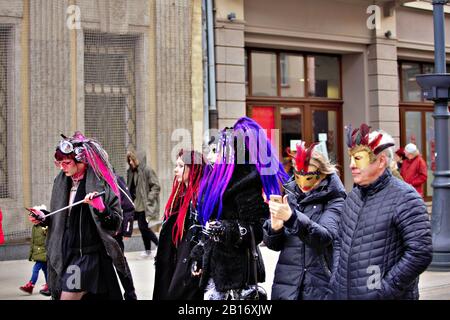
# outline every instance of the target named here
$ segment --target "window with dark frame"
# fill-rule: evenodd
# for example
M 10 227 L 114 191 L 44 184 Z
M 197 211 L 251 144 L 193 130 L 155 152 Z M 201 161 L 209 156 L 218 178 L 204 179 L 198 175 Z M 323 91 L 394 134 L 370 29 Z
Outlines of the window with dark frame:
M 424 99 L 423 92 L 417 83 L 416 76 L 419 74 L 434 73 L 434 64 L 429 62 L 409 61 L 399 61 L 398 66 L 399 71 L 400 93 L 400 101 L 399 105 L 400 109 L 401 145 L 404 147 L 407 143 L 412 143 L 416 144 L 427 165 L 428 176 L 424 191 L 425 200 L 429 201 L 432 200 L 432 195 L 433 189 L 431 185 L 435 168 L 435 143 L 434 122 L 432 115 L 434 108 L 434 104 L 430 101 Z M 447 70 L 450 70 L 450 65 L 447 65 Z
M 124 176 L 127 168 L 126 161 L 126 153 L 128 149 L 136 149 L 136 105 L 135 60 L 137 39 L 135 36 L 107 34 L 92 32 L 86 32 L 85 37 L 84 70 L 85 94 L 85 127 L 86 135 L 97 138 L 109 155 L 111 163 L 118 174 Z
M 287 150 L 294 148 L 297 140 L 304 140 L 308 144 L 314 141 L 322 140 L 322 148 L 328 150 L 327 154 L 333 162 L 343 165 L 342 144 L 342 123 L 341 57 L 337 55 L 332 55 L 254 48 L 246 48 L 246 72 L 247 114 L 258 122 L 264 128 L 268 130 L 273 128 L 281 130 L 278 140 L 279 150 L 279 156 L 283 158 L 287 156 Z M 275 79 L 276 87 L 271 86 Z
M 340 62 L 340 57 L 332 55 L 303 53 L 252 49 L 246 50 L 246 72 L 248 72 L 248 78 L 251 82 L 251 87 L 246 83 L 248 88 L 247 93 L 248 96 L 263 96 L 272 97 L 281 96 L 288 97 L 309 98 L 316 97 L 334 99 L 341 99 Z M 251 63 L 250 72 L 247 64 Z M 292 87 L 297 88 L 292 91 Z

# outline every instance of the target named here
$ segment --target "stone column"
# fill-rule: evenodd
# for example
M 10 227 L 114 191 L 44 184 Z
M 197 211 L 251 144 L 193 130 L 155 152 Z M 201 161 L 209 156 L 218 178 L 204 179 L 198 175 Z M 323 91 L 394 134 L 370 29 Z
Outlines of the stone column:
M 33 205 L 44 204 L 49 205 L 53 180 L 58 171 L 53 164 L 53 155 L 56 144 L 60 138 L 60 132 L 71 136 L 71 114 L 70 110 L 71 100 L 70 47 L 70 31 L 66 25 L 66 9 L 69 4 L 68 0 L 55 1 L 51 0 L 30 0 L 30 7 L 30 128 L 31 178 L 32 198 L 31 202 Z
M 400 139 L 399 104 L 399 96 L 397 62 L 397 54 L 396 41 L 392 40 L 376 38 L 375 43 L 369 46 L 368 51 L 369 103 L 369 111 L 370 125 L 375 129 L 381 129 L 392 135 L 396 142 L 397 147 L 399 145 Z
M 218 118 L 218 126 L 219 130 L 227 126 L 231 126 L 239 118 L 246 115 L 245 92 L 245 70 L 244 29 L 245 23 L 243 15 L 243 1 L 221 1 L 216 3 L 215 41 L 216 63 L 217 104 Z M 235 20 L 229 21 L 227 17 L 229 13 L 235 13 Z
M 156 0 L 156 32 L 155 36 L 156 76 L 156 95 L 158 130 L 157 134 L 158 168 L 159 181 L 161 185 L 161 193 L 160 197 L 162 212 L 172 186 L 176 153 L 181 148 L 188 149 L 192 147 L 192 88 L 191 84 L 192 62 L 191 58 L 192 50 L 192 31 L 190 27 L 192 22 L 192 0 L 176 0 L 172 1 L 162 0 Z

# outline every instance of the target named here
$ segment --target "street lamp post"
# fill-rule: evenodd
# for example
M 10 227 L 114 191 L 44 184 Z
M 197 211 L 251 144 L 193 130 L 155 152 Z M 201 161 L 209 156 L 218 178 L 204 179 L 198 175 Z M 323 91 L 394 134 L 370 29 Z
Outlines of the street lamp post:
M 450 164 L 449 143 L 450 139 L 449 124 L 450 115 L 448 107 L 450 92 L 450 74 L 446 73 L 446 68 L 444 6 L 450 0 L 433 0 L 434 45 L 435 51 L 435 69 L 433 74 L 418 75 L 416 79 L 421 88 L 424 90 L 424 95 L 427 100 L 431 100 L 435 102 L 433 117 L 435 121 L 436 163 L 436 168 L 432 185 L 433 189 L 432 220 L 433 250 L 433 260 L 428 270 L 450 270 Z

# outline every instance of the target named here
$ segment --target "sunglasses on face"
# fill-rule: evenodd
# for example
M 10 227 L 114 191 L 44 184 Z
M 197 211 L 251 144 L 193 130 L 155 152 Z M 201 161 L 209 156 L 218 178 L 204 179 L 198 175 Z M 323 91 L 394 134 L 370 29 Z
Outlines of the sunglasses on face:
M 71 165 L 72 165 L 73 161 L 74 160 L 60 160 L 62 161 L 55 160 L 54 163 L 57 168 L 66 168 Z

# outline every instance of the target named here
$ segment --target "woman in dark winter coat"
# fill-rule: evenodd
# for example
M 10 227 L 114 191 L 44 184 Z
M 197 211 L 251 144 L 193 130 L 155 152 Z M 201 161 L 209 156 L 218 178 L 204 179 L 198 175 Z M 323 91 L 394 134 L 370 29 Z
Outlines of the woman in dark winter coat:
M 260 263 L 255 276 L 253 265 L 251 244 L 253 237 L 257 245 L 262 239 L 262 225 L 269 215 L 268 207 L 263 198 L 263 189 L 267 196 L 280 193 L 278 182 L 287 180 L 287 176 L 278 160 L 274 156 L 267 159 L 262 159 L 268 152 L 273 155 L 270 143 L 259 125 L 251 119 L 245 117 L 238 120 L 234 126 L 233 130 L 224 130 L 221 135 L 218 148 L 218 156 L 211 173 L 202 181 L 199 197 L 199 219 L 208 235 L 195 247 L 191 255 L 194 260 L 193 273 L 201 276 L 201 287 L 205 289 L 204 300 L 246 299 L 246 295 L 257 282 L 264 282 L 264 266 Z M 270 169 L 261 163 L 271 165 Z
M 201 229 L 197 223 L 195 207 L 200 182 L 203 174 L 207 168 L 206 162 L 202 155 L 195 151 L 185 151 L 181 150 L 178 155 L 174 172 L 175 176 L 172 191 L 165 209 L 165 216 L 161 230 L 155 265 L 155 282 L 153 294 L 153 300 L 202 300 L 203 293 L 199 286 L 199 279 L 191 274 L 191 265 L 189 257 L 192 248 L 195 244 Z
M 302 145 L 297 145 L 294 175 L 284 186 L 286 194 L 283 199 L 283 203 L 272 198 L 269 204 L 272 219 L 266 221 L 264 228 L 264 243 L 272 250 L 281 251 L 275 272 L 271 300 L 316 300 L 325 298 L 332 271 L 333 243 L 338 233 L 339 218 L 345 197 L 345 190 L 336 172 L 335 167 L 326 160 L 321 153 L 313 150 L 315 143 L 305 150 Z

